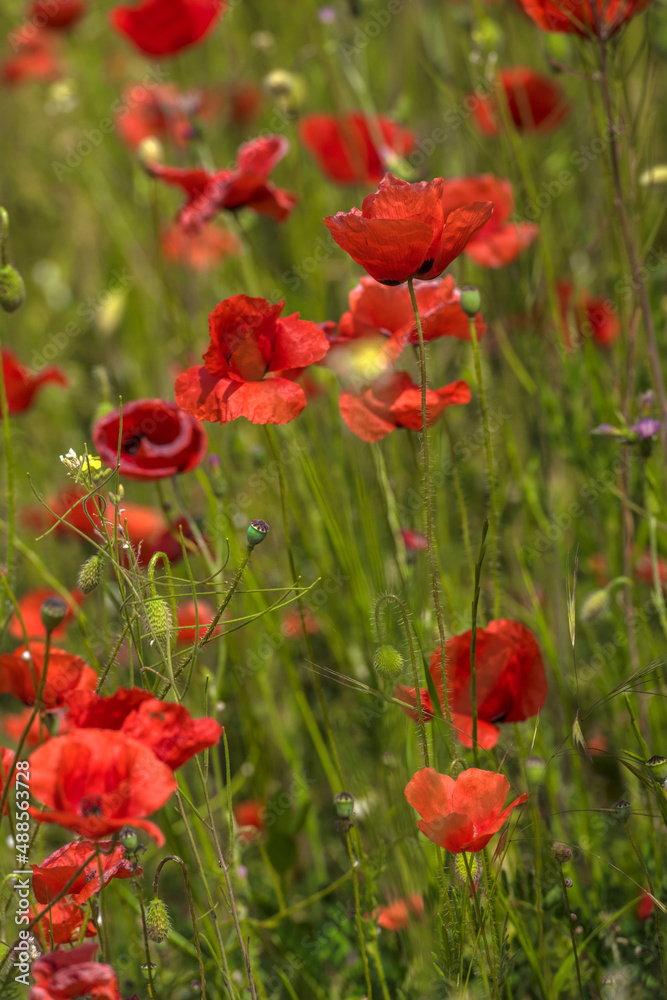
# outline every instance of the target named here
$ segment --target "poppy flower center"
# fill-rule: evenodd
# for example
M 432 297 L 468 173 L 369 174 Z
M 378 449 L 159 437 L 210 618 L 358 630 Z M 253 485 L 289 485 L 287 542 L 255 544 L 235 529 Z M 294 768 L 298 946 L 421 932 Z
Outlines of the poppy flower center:
M 102 801 L 101 797 L 97 795 L 84 797 L 81 802 L 81 812 L 83 816 L 100 816 L 103 814 Z

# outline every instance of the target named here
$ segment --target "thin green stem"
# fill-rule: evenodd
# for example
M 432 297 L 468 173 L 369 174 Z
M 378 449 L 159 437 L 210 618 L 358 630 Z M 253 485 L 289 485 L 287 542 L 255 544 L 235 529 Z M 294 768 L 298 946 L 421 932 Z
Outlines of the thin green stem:
M 485 542 L 488 529 L 488 521 L 485 520 L 482 530 L 482 536 L 478 558 L 475 568 L 474 587 L 474 593 L 472 603 L 471 632 L 471 646 L 470 650 L 471 666 L 471 683 L 470 688 L 472 723 L 472 734 L 473 752 L 476 766 L 479 767 L 478 728 L 478 713 L 476 688 L 477 684 L 476 657 L 477 625 L 477 618 L 480 595 L 480 582 L 482 565 L 486 549 Z
M 562 865 L 558 866 L 566 912 L 571 940 L 573 953 L 579 991 L 580 999 L 584 1000 L 584 996 L 576 940 L 574 932 L 574 922 L 572 918 L 572 913 L 570 908 L 566 882 L 563 874 Z
M 372 986 L 369 967 L 361 913 L 359 888 L 358 873 L 357 869 L 359 864 L 354 854 L 349 831 L 345 832 L 347 850 L 353 870 L 353 883 L 355 906 L 355 916 L 360 948 L 366 983 L 367 1000 L 372 1000 Z

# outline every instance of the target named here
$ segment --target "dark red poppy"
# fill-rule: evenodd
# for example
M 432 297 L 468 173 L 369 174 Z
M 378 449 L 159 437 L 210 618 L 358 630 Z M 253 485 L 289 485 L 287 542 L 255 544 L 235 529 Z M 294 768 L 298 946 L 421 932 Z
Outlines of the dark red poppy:
M 415 530 L 406 528 L 401 528 L 401 535 L 406 548 L 410 552 L 422 551 L 428 549 L 428 540 L 425 534 Z
M 586 36 L 596 36 L 604 39 L 610 37 L 633 17 L 644 10 L 652 0 L 518 0 L 525 12 L 542 30 L 550 32 L 575 33 Z
M 16 84 L 33 81 L 50 83 L 64 75 L 64 67 L 52 32 L 36 29 L 34 25 L 28 24 L 11 36 L 14 54 L 3 61 L 0 67 L 0 77 L 5 84 Z M 3 368 L 6 354 L 14 357 L 11 353 L 3 349 Z
M 41 610 L 43 602 L 50 597 L 62 597 L 49 587 L 35 589 L 22 596 L 18 603 L 25 631 L 29 639 L 45 639 L 46 631 L 41 619 Z M 53 639 L 63 639 L 74 614 L 79 612 L 81 606 L 86 599 L 79 589 L 71 593 L 67 602 L 68 608 L 63 622 L 50 632 Z M 24 639 L 24 632 L 18 615 L 14 614 L 10 620 L 9 633 L 13 638 Z
M 508 806 L 504 805 L 510 786 L 509 781 L 501 774 L 474 768 L 464 770 L 455 780 L 428 767 L 417 772 L 406 787 L 405 792 L 409 804 L 423 817 L 416 823 L 427 838 L 452 853 L 474 853 L 482 850 L 510 816 L 513 809 L 527 801 L 529 796 L 524 792 Z
M 46 678 L 41 705 L 47 710 L 62 706 L 74 691 L 91 691 L 96 687 L 98 678 L 94 670 L 80 657 L 56 647 L 50 647 Z M 40 642 L 31 642 L 28 647 L 19 646 L 13 652 L 0 655 L 0 692 L 11 694 L 27 705 L 33 705 L 43 672 L 45 645 Z
M 313 156 L 324 175 L 334 182 L 345 184 L 361 183 L 370 184 L 379 182 L 393 158 L 406 156 L 415 146 L 414 135 L 391 120 L 380 116 L 368 118 L 360 111 L 338 116 L 324 113 L 309 114 L 303 117 L 299 123 L 299 136 L 304 146 Z
M 125 404 L 122 409 L 113 410 L 98 420 L 93 429 L 93 441 L 100 458 L 110 467 L 115 468 L 118 460 L 119 442 L 122 427 L 119 462 L 120 475 L 127 478 L 154 481 L 193 470 L 203 461 L 207 448 L 207 435 L 197 420 L 173 403 L 159 399 L 142 399 Z
M 89 997 L 93 1000 L 122 1000 L 120 993 L 116 974 L 111 966 L 93 961 L 97 947 L 97 943 L 84 943 L 75 948 L 45 953 L 32 964 L 31 972 L 34 982 L 29 995 L 29 1000 L 65 1000 L 69 997 Z
M 216 614 L 216 610 L 205 599 L 198 599 L 196 605 L 194 600 L 183 601 L 177 607 L 177 645 L 191 645 L 203 639 Z M 221 626 L 217 625 L 212 634 L 217 636 L 220 632 Z M 197 629 L 197 615 L 198 611 L 198 632 Z
M 2 348 L 2 369 L 7 397 L 8 407 L 10 415 L 23 412 L 31 406 L 34 396 L 44 385 L 51 383 L 67 386 L 69 381 L 62 370 L 54 366 L 45 366 L 35 376 L 20 363 L 16 355 L 10 350 Z
M 468 242 L 464 252 L 479 266 L 493 268 L 503 267 L 511 262 L 534 241 L 538 234 L 537 224 L 527 222 L 511 223 L 507 221 L 514 210 L 514 198 L 511 182 L 488 174 L 475 176 L 445 179 L 442 198 L 444 210 L 450 212 L 472 200 L 484 200 L 493 202 L 493 212 L 489 220 Z
M 444 182 L 441 177 L 429 182 L 409 183 L 387 173 L 380 182 L 377 191 L 364 198 L 361 212 L 356 207 L 346 213 L 339 213 L 324 220 L 335 241 L 376 280 L 391 285 L 399 284 L 411 278 L 433 279 L 439 276 L 489 220 L 493 206 L 490 202 L 477 201 L 458 206 L 453 210 L 444 203 Z
M 150 88 L 143 83 L 129 85 L 123 93 L 121 106 L 115 115 L 116 128 L 120 137 L 130 148 L 135 149 L 144 139 L 151 137 L 170 140 L 180 147 L 186 146 L 195 134 L 192 118 L 198 112 L 203 100 L 203 93 L 199 91 L 182 91 L 174 84 L 161 84 Z
M 39 864 L 30 865 L 33 871 L 32 886 L 36 901 L 46 904 L 57 895 L 68 884 L 67 899 L 76 904 L 82 904 L 114 878 L 126 879 L 143 873 L 141 868 L 136 868 L 125 856 L 125 848 L 118 843 L 111 851 L 111 841 L 96 842 L 83 840 L 70 842 L 57 850 Z M 86 861 L 88 865 L 81 874 L 75 875 Z
M 517 130 L 524 133 L 549 133 L 560 127 L 570 114 L 571 106 L 559 84 L 529 67 L 520 66 L 503 69 L 499 75 L 499 82 L 509 115 Z M 475 97 L 474 118 L 480 131 L 489 136 L 496 136 L 501 132 L 502 114 L 494 97 L 483 99 Z
M 422 429 L 421 390 L 407 372 L 397 371 L 383 376 L 358 394 L 345 391 L 340 393 L 339 400 L 340 413 L 349 429 L 364 441 L 371 442 L 380 440 L 395 429 L 404 428 L 417 431 Z M 432 426 L 448 406 L 467 404 L 471 398 L 470 388 L 465 381 L 459 380 L 436 390 L 429 389 L 426 394 L 427 426 Z
M 131 41 L 141 51 L 149 55 L 171 56 L 202 40 L 212 31 L 216 22 L 226 10 L 226 0 L 142 0 L 137 6 L 120 6 L 113 9 L 110 16 L 112 26 Z
M 60 900 L 44 911 L 34 929 L 42 947 L 48 947 L 52 941 L 56 944 L 72 944 L 80 939 L 86 913 L 85 909 L 68 900 Z M 88 918 L 83 936 L 88 938 L 97 936 L 97 925 Z M 31 906 L 29 911 L 31 919 L 40 915 L 40 910 L 36 910 Z
M 178 221 L 187 231 L 196 231 L 221 210 L 235 211 L 245 207 L 269 216 L 280 222 L 284 221 L 297 203 L 296 196 L 268 182 L 268 176 L 276 165 L 286 154 L 289 148 L 289 141 L 284 136 L 272 135 L 248 141 L 238 149 L 236 168 L 211 172 L 201 169 L 182 169 L 149 162 L 145 167 L 151 175 L 170 185 L 178 187 L 187 194 L 187 201 L 178 214 Z
M 263 800 L 253 799 L 234 803 L 233 808 L 234 819 L 240 830 L 239 837 L 245 841 L 250 841 L 265 830 L 265 804 Z
M 83 0 L 33 0 L 27 15 L 30 21 L 39 27 L 55 30 L 62 30 L 68 28 L 78 21 L 86 12 L 86 6 Z
M 575 297 L 573 284 L 566 281 L 558 282 L 557 288 L 560 310 L 561 329 L 564 343 L 568 347 L 572 346 L 573 339 L 572 331 L 579 340 L 592 339 L 597 346 L 605 348 L 611 347 L 620 334 L 621 328 L 618 310 L 614 302 L 610 300 L 592 296 L 584 289 Z
M 30 783 L 32 796 L 49 808 L 43 812 L 31 805 L 30 811 L 37 822 L 58 824 L 85 838 L 96 840 L 109 836 L 127 825 L 143 829 L 162 846 L 165 838 L 155 824 L 143 818 L 161 808 L 177 787 L 171 768 L 157 758 L 150 748 L 123 733 L 104 729 L 82 729 L 52 739 L 35 751 L 31 757 Z
M 299 313 L 279 318 L 285 302 L 272 305 L 265 299 L 236 295 L 221 302 L 209 316 L 210 344 L 204 356 L 204 365 L 191 368 L 176 379 L 175 390 L 177 403 L 198 419 L 225 423 L 243 416 L 255 424 L 284 424 L 296 418 L 306 405 L 305 393 L 295 380 L 304 368 L 325 356 L 329 346 L 325 335 L 314 323 L 299 319 Z
M 72 729 L 87 729 L 120 731 L 151 749 L 157 758 L 175 770 L 200 751 L 218 744 L 223 728 L 212 718 L 193 719 L 184 706 L 157 700 L 143 689 L 121 689 L 112 696 L 101 697 L 91 692 L 79 692 L 68 701 L 68 721 Z
M 373 913 L 373 917 L 377 924 L 384 929 L 396 932 L 407 928 L 415 917 L 422 922 L 424 918 L 424 904 L 422 895 L 418 893 L 405 898 L 397 899 L 390 903 L 377 908 Z
M 242 246 L 238 238 L 228 230 L 211 223 L 206 224 L 199 230 L 193 232 L 185 229 L 176 221 L 162 234 L 161 245 L 164 255 L 168 260 L 178 263 L 191 270 L 204 272 L 212 270 L 228 257 L 242 253 Z

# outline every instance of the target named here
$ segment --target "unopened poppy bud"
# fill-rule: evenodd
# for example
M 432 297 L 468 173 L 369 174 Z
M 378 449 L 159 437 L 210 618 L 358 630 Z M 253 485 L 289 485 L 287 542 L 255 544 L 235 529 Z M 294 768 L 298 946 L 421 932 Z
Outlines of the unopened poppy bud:
M 390 680 L 395 680 L 401 673 L 403 669 L 403 659 L 400 653 L 395 647 L 385 644 L 377 648 L 374 654 L 374 666 L 376 671 L 382 676 Z
M 84 595 L 88 595 L 98 587 L 101 581 L 103 564 L 103 557 L 99 554 L 95 554 L 88 559 L 81 567 L 78 576 L 77 587 Z
M 260 519 L 251 521 L 247 531 L 247 542 L 249 547 L 252 548 L 264 541 L 270 529 L 270 527 L 266 521 Z
M 659 755 L 653 755 L 646 763 L 650 776 L 655 780 L 661 783 L 667 779 L 667 758 Z
M 61 598 L 54 596 L 45 599 L 41 606 L 41 620 L 48 635 L 55 630 L 64 620 L 68 612 L 68 604 Z
M 136 850 L 138 845 L 138 839 L 135 829 L 129 826 L 125 826 L 120 831 L 119 836 L 119 840 L 126 852 L 132 852 Z
M 609 592 L 607 587 L 593 592 L 586 597 L 580 610 L 580 617 L 581 621 L 588 623 L 596 621 L 606 616 L 609 610 Z
M 541 784 L 544 779 L 546 769 L 546 765 L 544 759 L 538 756 L 530 755 L 525 762 L 526 776 L 529 784 L 534 785 Z
M 146 916 L 146 920 L 148 936 L 151 940 L 157 943 L 161 943 L 167 939 L 170 927 L 170 917 L 166 906 L 160 898 L 156 897 L 149 903 Z
M 460 306 L 469 318 L 473 318 L 479 310 L 481 306 L 481 296 L 479 290 L 473 286 L 465 286 L 461 289 L 460 300 Z
M 170 608 L 165 601 L 160 598 L 153 597 L 147 600 L 145 606 L 146 619 L 147 619 L 152 635 L 159 640 L 164 639 L 171 642 L 172 622 L 172 616 Z
M 553 843 L 551 850 L 554 858 L 557 864 L 561 865 L 570 860 L 572 853 L 570 848 L 563 842 L 558 841 Z
M 343 791 L 334 797 L 334 804 L 338 817 L 346 819 L 352 816 L 354 808 L 354 798 L 349 792 Z
M 629 802 L 625 800 L 621 800 L 616 803 L 615 808 L 616 814 L 619 820 L 626 822 L 630 816 L 631 810 L 631 806 Z
M 22 277 L 18 270 L 11 265 L 6 265 L 0 268 L 0 306 L 6 312 L 10 313 L 15 311 L 21 306 L 25 299 L 25 285 Z

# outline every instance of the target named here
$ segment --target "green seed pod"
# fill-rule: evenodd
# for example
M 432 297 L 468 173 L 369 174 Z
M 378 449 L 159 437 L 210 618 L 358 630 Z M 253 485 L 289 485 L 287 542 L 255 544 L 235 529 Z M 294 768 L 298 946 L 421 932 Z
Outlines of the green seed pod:
M 653 779 L 661 783 L 667 779 L 667 760 L 664 756 L 654 755 L 646 763 L 649 774 Z
M 249 547 L 252 548 L 264 541 L 270 529 L 268 523 L 261 519 L 251 521 L 247 531 L 247 542 Z
M 390 680 L 394 680 L 398 678 L 402 672 L 403 668 L 403 659 L 400 653 L 395 647 L 386 644 L 378 647 L 375 651 L 373 663 L 376 671 L 382 676 Z
M 88 595 L 98 587 L 101 581 L 104 561 L 102 556 L 98 553 L 90 557 L 81 567 L 78 577 L 77 586 L 84 595 Z
M 625 800 L 621 800 L 615 804 L 615 809 L 618 819 L 625 823 L 628 819 L 631 813 L 631 806 L 629 802 Z
M 6 265 L 0 268 L 0 307 L 6 312 L 11 313 L 17 310 L 24 302 L 26 293 L 23 279 L 20 273 L 11 265 Z
M 138 846 L 138 839 L 135 829 L 129 826 L 125 826 L 120 831 L 119 836 L 119 840 L 125 851 L 130 853 L 136 850 Z
M 479 310 L 481 306 L 481 296 L 479 290 L 473 286 L 465 286 L 461 289 L 460 302 L 461 307 L 469 318 L 473 318 Z
M 349 792 L 343 791 L 334 797 L 334 803 L 337 814 L 340 818 L 346 819 L 352 816 L 354 808 L 354 798 Z
M 167 939 L 170 927 L 170 917 L 166 906 L 160 898 L 156 897 L 149 904 L 147 909 L 146 920 L 148 936 L 151 940 L 157 943 L 161 943 Z
M 67 603 L 61 598 L 54 596 L 45 599 L 41 606 L 41 620 L 48 635 L 63 622 L 67 615 L 69 609 Z

